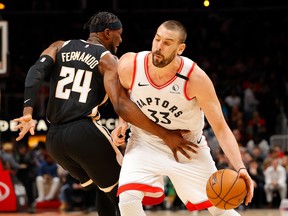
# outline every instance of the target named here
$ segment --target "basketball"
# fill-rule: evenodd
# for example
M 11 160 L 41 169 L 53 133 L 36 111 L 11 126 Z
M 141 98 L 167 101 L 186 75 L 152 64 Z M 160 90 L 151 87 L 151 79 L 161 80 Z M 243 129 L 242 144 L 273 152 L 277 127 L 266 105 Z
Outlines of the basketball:
M 206 190 L 207 196 L 210 202 L 216 207 L 222 209 L 227 209 L 225 210 L 237 208 L 244 200 L 247 194 L 247 190 L 245 181 L 241 177 L 240 179 L 236 171 L 229 169 L 221 169 L 211 175 L 207 182 L 206 186 Z

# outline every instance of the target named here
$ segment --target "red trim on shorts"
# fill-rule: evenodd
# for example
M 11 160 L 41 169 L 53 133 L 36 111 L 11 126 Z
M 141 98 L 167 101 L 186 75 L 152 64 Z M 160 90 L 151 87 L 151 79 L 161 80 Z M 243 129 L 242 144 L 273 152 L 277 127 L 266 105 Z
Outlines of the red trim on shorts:
M 206 201 L 205 201 L 201 203 L 194 204 L 190 202 L 189 201 L 186 205 L 186 208 L 190 211 L 201 210 L 206 209 L 213 206 L 213 204 L 208 200 Z
M 163 194 L 157 197 L 147 196 L 147 194 L 144 197 L 142 201 L 142 204 L 145 205 L 156 205 L 162 203 L 165 197 L 163 189 L 158 187 L 153 187 L 143 184 L 135 183 L 131 183 L 119 187 L 118 190 L 117 195 L 118 197 L 120 193 L 130 190 L 136 190 L 141 191 L 145 193 L 157 193 L 161 192 L 159 193 Z
M 163 201 L 165 197 L 164 192 L 163 195 L 160 197 L 155 198 L 155 197 L 144 196 L 143 201 L 142 199 L 142 204 L 145 205 L 149 205 L 147 206 L 152 205 L 157 205 L 163 202 Z

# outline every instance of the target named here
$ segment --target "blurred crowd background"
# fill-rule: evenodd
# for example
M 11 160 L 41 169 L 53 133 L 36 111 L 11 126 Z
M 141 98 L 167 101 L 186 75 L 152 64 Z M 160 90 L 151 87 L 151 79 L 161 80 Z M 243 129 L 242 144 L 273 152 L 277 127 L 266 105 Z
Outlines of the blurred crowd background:
M 88 0 L 63 1 L 49 0 L 38 1 L 34 0 L 18 1 L 6 1 L 6 8 L 0 11 L 0 19 L 8 21 L 9 37 L 8 69 L 6 75 L 0 77 L 0 121 L 9 122 L 16 117 L 22 115 L 24 80 L 29 67 L 37 60 L 41 52 L 52 42 L 60 39 L 64 40 L 80 38 L 85 40 L 89 34 L 81 28 L 91 15 L 99 11 L 110 11 L 115 13 L 121 20 L 124 26 L 123 41 L 118 50 L 118 57 L 129 51 L 135 51 L 150 50 L 155 31 L 159 24 L 168 19 L 176 19 L 180 21 L 187 27 L 188 37 L 186 42 L 187 47 L 183 55 L 192 59 L 207 73 L 212 80 L 219 98 L 226 119 L 237 139 L 246 165 L 255 181 L 257 190 L 255 194 L 259 199 L 255 198 L 252 207 L 273 207 L 273 198 L 283 199 L 287 198 L 288 148 L 288 127 L 287 123 L 288 105 L 288 30 L 288 3 L 283 0 L 276 1 L 244 0 L 223 1 L 211 0 L 209 7 L 203 7 L 203 0 L 180 0 L 176 1 L 162 0 L 155 1 L 149 0 L 142 1 L 108 0 L 104 2 Z M 1 147 L 8 143 L 13 145 L 9 148 L 18 164 L 15 169 L 10 166 L 12 173 L 16 174 L 26 169 L 27 173 L 32 172 L 31 176 L 35 184 L 30 186 L 30 203 L 34 202 L 38 194 L 36 182 L 39 165 L 34 161 L 21 161 L 19 155 L 19 147 L 28 146 L 27 151 L 35 152 L 28 158 L 32 159 L 38 151 L 38 145 L 33 149 L 28 144 L 28 138 L 21 142 L 15 143 L 15 137 L 18 133 L 9 129 L 1 132 Z M 207 123 L 204 132 L 211 147 L 211 152 L 219 168 L 231 167 L 229 163 L 219 148 L 213 132 Z M 35 119 L 45 119 L 45 107 L 47 100 L 49 85 L 45 84 L 41 87 L 35 112 Z M 277 168 L 280 178 L 282 167 L 285 171 L 285 184 L 271 189 L 266 178 L 271 174 L 266 170 L 274 164 Z M 108 103 L 102 110 L 104 118 L 117 118 Z M 167 191 L 172 197 L 166 207 L 171 207 L 177 196 L 167 179 Z M 62 179 L 60 177 L 60 185 L 64 185 Z M 18 166 L 22 163 L 27 164 L 23 167 Z M 276 136 L 280 139 L 271 139 Z

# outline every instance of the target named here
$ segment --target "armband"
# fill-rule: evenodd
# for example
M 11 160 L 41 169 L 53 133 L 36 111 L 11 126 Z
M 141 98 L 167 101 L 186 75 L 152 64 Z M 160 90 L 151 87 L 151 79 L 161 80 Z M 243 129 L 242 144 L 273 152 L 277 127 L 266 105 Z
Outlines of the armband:
M 52 57 L 48 55 L 42 55 L 33 66 L 31 66 L 29 70 L 25 80 L 24 101 L 24 107 L 28 106 L 33 107 L 35 102 L 36 96 L 40 87 L 43 82 L 45 77 L 50 73 L 54 66 L 54 61 Z

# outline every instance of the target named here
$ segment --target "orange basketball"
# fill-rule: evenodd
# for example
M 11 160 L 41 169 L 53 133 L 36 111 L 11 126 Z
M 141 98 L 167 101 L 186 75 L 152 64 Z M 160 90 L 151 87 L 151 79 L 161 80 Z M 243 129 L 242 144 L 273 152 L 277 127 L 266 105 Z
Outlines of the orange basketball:
M 240 179 L 236 171 L 229 169 L 221 169 L 211 175 L 207 182 L 206 187 L 206 191 L 209 201 L 216 207 L 223 209 L 233 209 L 238 207 L 244 200 L 247 194 L 247 190 L 245 181 L 241 177 Z

